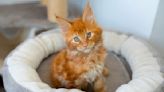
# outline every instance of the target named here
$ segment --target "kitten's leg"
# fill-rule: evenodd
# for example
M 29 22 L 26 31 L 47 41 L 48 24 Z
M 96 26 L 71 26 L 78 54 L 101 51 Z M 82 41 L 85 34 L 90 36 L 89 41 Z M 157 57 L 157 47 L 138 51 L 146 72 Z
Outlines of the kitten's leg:
M 58 88 L 62 87 L 62 86 L 60 81 L 56 79 L 51 77 L 51 82 L 50 86 L 54 88 Z
M 109 75 L 109 69 L 106 67 L 105 66 L 102 73 L 104 77 L 108 77 Z
M 90 90 L 91 86 L 91 85 L 86 82 L 85 82 L 80 86 L 77 88 L 87 92 L 93 92 L 91 91 L 87 91 Z
M 98 77 L 94 83 L 94 87 L 92 88 L 94 88 L 94 92 L 106 92 L 106 88 L 105 83 L 103 79 L 103 78 Z

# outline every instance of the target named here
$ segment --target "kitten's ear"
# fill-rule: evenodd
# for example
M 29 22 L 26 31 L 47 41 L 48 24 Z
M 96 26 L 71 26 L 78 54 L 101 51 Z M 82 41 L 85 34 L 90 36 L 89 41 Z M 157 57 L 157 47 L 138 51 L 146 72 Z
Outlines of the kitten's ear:
M 95 18 L 92 10 L 90 6 L 89 1 L 88 2 L 84 9 L 82 16 L 82 20 L 85 22 L 92 24 L 96 24 Z
M 65 19 L 58 16 L 56 16 L 56 20 L 59 25 L 61 28 L 63 33 L 64 33 L 69 30 L 69 29 L 71 26 L 71 22 Z

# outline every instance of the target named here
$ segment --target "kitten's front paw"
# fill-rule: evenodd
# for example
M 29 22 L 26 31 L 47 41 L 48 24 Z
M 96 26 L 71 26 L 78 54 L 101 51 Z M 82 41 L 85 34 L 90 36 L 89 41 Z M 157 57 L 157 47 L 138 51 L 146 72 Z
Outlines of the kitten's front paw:
M 109 75 L 109 69 L 106 67 L 105 66 L 102 73 L 104 77 L 108 77 Z
M 101 78 L 97 78 L 94 84 L 94 92 L 108 92 L 106 90 L 106 86 L 103 79 Z

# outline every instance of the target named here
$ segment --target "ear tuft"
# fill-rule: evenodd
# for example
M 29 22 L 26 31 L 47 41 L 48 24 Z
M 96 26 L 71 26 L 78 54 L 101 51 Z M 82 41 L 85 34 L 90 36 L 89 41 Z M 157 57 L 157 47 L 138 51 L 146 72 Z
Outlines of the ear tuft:
M 82 16 L 82 20 L 85 22 L 92 24 L 96 24 L 94 15 L 89 3 L 89 0 L 88 2 L 84 9 Z
M 56 17 L 57 24 L 58 23 L 62 30 L 64 32 L 68 31 L 71 26 L 71 25 L 70 21 L 67 20 L 58 16 L 54 16 Z

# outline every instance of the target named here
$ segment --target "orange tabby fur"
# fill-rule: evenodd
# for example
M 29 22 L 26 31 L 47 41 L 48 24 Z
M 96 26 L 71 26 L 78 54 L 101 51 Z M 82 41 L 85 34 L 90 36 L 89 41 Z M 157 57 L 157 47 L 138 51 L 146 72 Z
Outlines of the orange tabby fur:
M 105 88 L 102 77 L 103 75 L 104 64 L 104 60 L 106 56 L 106 51 L 104 47 L 103 46 L 102 36 L 102 32 L 101 28 L 97 25 L 94 19 L 93 13 L 89 5 L 88 3 L 83 13 L 82 18 L 76 19 L 72 21 L 69 21 L 59 17 L 57 17 L 57 20 L 62 29 L 65 40 L 67 47 L 60 52 L 56 57 L 55 55 L 51 68 L 51 78 L 53 86 L 53 87 L 58 88 L 62 87 L 67 88 L 84 88 L 89 84 L 87 83 L 92 83 L 96 84 L 94 85 L 95 92 L 105 92 Z M 76 37 L 79 37 L 75 39 L 72 39 Z M 92 33 L 87 33 L 90 32 Z M 79 42 L 74 42 L 77 41 Z

